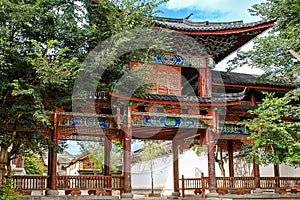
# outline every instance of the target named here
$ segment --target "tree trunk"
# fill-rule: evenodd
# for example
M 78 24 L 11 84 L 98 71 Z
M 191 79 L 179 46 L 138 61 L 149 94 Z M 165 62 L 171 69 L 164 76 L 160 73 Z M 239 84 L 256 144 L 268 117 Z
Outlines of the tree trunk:
M 153 173 L 153 164 L 151 160 L 150 166 L 151 170 L 150 168 L 151 174 L 151 194 L 155 193 L 154 192 L 154 186 Z
M 6 173 L 6 168 L 8 160 L 8 149 L 10 145 L 8 144 L 6 144 L 1 146 L 0 155 L 0 191 L 2 191 L 2 188 L 5 183 L 4 180 Z
M 221 173 L 222 176 L 225 177 L 225 173 L 224 162 L 222 156 L 222 150 L 221 147 L 219 152 L 220 154 L 220 159 L 217 158 L 218 152 L 216 154 L 216 160 L 219 166 Z

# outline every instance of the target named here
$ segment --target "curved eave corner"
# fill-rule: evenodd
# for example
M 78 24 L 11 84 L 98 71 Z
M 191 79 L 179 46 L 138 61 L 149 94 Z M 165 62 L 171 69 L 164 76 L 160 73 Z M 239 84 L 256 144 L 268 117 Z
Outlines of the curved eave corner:
M 214 27 L 214 26 L 209 27 L 205 26 L 182 26 L 174 24 L 166 24 L 160 21 L 155 23 L 154 27 L 164 29 L 173 30 L 184 34 L 193 35 L 221 35 L 230 34 L 243 33 L 251 31 L 259 30 L 263 31 L 274 26 L 276 20 L 269 20 L 267 21 L 262 21 L 251 23 L 246 23 L 241 25 L 235 26 L 218 26 Z

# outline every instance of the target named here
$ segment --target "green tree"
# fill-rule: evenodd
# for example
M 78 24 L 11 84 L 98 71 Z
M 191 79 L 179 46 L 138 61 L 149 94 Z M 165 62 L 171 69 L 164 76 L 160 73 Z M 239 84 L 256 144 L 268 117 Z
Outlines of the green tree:
M 150 21 L 150 17 L 154 12 L 154 8 L 162 1 L 158 0 L 145 1 L 141 0 L 128 0 L 112 1 L 106 0 L 96 1 L 90 0 L 86 1 L 60 0 L 29 0 L 25 1 L 9 0 L 1 0 L 0 5 L 0 73 L 1 77 L 0 90 L 0 182 L 0 188 L 2 187 L 5 174 L 10 171 L 10 161 L 17 154 L 21 154 L 30 149 L 35 153 L 41 152 L 42 148 L 47 148 L 52 145 L 49 137 L 38 130 L 42 124 L 46 129 L 52 129 L 53 125 L 51 117 L 56 107 L 62 107 L 66 110 L 71 110 L 71 101 L 73 84 L 81 63 L 89 52 L 100 42 L 117 33 L 132 29 L 139 24 L 146 26 Z M 105 77 L 100 85 L 110 89 L 123 72 L 123 65 L 128 58 L 124 57 L 115 62 L 107 71 L 110 75 Z
M 149 164 L 150 171 L 151 187 L 151 194 L 154 194 L 154 179 L 153 175 L 155 163 L 156 163 L 158 158 L 161 158 L 167 155 L 171 152 L 171 146 L 167 144 L 162 141 L 152 141 L 148 140 L 150 141 L 143 141 L 142 143 L 142 147 L 138 157 L 138 162 L 142 162 L 148 164 Z
M 268 81 L 273 80 L 295 84 L 295 89 L 289 92 L 282 98 L 276 97 L 267 93 L 264 102 L 255 110 L 250 112 L 255 116 L 253 120 L 248 120 L 246 123 L 252 132 L 250 138 L 253 141 L 249 144 L 252 146 L 252 151 L 248 157 L 250 159 L 255 158 L 258 162 L 266 164 L 275 163 L 273 164 L 286 163 L 292 165 L 299 165 L 299 136 L 300 132 L 299 123 L 299 112 L 300 108 L 299 101 L 299 84 L 300 66 L 299 62 L 288 50 L 292 50 L 296 52 L 300 52 L 300 9 L 298 1 L 290 0 L 267 0 L 266 2 L 254 5 L 250 11 L 252 14 L 257 15 L 266 20 L 272 19 L 276 19 L 276 23 L 266 36 L 258 38 L 254 40 L 254 46 L 252 50 L 245 52 L 239 52 L 237 57 L 231 61 L 231 69 L 247 64 L 253 67 L 259 68 L 265 71 L 262 78 Z
M 24 161 L 24 167 L 26 174 L 37 174 L 41 175 L 45 172 L 45 168 L 44 163 L 41 159 L 39 155 L 36 154 L 31 151 L 27 151 L 29 152 L 25 152 Z
M 285 0 L 281 1 L 277 0 L 267 0 L 265 3 L 253 5 L 250 13 L 259 16 L 264 20 L 276 19 L 276 23 L 266 36 L 260 37 L 253 39 L 254 45 L 252 50 L 245 52 L 238 52 L 238 56 L 230 62 L 231 66 L 231 69 L 247 65 L 261 69 L 265 71 L 264 76 L 265 78 L 283 82 L 288 82 L 292 83 L 298 79 L 300 71 L 300 63 L 287 51 L 291 49 L 299 53 L 300 49 L 300 17 L 299 15 L 300 9 L 298 1 L 290 0 Z
M 300 108 L 299 106 L 294 106 L 292 102 L 299 102 L 300 93 L 300 89 L 289 91 L 283 98 L 274 97 L 274 94 L 267 94 L 262 104 L 256 109 L 249 112 L 255 116 L 255 118 L 247 121 L 246 125 L 251 130 L 251 134 L 250 138 L 254 140 L 250 144 L 252 147 L 252 152 L 247 156 L 250 161 L 254 158 L 260 163 L 265 164 L 271 164 L 269 163 L 277 164 L 284 163 L 295 166 L 299 166 L 300 164 Z
M 70 97 L 71 93 L 70 88 L 73 79 L 76 74 L 77 58 L 81 56 L 82 41 L 84 32 L 76 25 L 78 20 L 73 11 L 78 7 L 71 1 L 66 0 L 50 1 L 51 0 L 27 1 L 3 0 L 0 3 L 0 70 L 1 77 L 0 98 L 1 105 L 0 110 L 1 115 L 0 126 L 0 189 L 2 186 L 2 181 L 7 169 L 9 176 L 10 170 L 10 161 L 14 158 L 16 154 L 21 154 L 30 149 L 34 152 L 39 152 L 43 148 L 47 148 L 51 143 L 46 135 L 38 132 L 38 125 L 44 125 L 44 128 L 52 127 L 51 120 L 49 116 L 56 106 L 63 106 Z
M 94 164 L 94 168 L 98 170 L 99 173 L 103 173 L 105 163 L 104 162 L 104 146 L 98 143 L 94 142 L 80 141 L 82 142 L 77 142 L 80 148 L 81 153 L 88 153 L 90 161 Z M 122 154 L 122 147 L 121 147 L 119 142 L 113 139 L 112 143 L 112 147 L 110 156 L 110 170 L 113 174 L 114 173 L 118 172 L 118 166 L 120 163 L 120 158 Z

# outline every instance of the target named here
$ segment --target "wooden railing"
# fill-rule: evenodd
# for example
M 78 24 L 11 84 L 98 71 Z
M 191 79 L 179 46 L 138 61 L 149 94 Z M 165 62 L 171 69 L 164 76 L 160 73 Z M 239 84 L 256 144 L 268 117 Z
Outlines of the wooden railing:
M 181 181 L 181 188 L 178 189 L 182 191 L 182 195 L 184 198 L 185 194 L 185 190 L 192 190 L 196 193 L 197 191 L 199 194 L 199 191 L 204 199 L 205 195 L 205 189 L 208 188 L 208 177 L 204 177 L 202 173 L 202 175 L 201 178 L 184 178 L 183 174 L 182 177 L 182 178 L 178 180 Z
M 217 188 L 235 189 L 240 188 L 249 189 L 253 189 L 255 188 L 254 184 L 255 178 L 253 177 L 217 177 Z
M 300 177 L 260 177 L 260 188 L 264 189 L 277 188 L 294 188 L 292 187 L 300 188 Z
M 57 176 L 58 185 L 58 189 L 62 190 L 69 189 L 79 189 L 83 190 L 92 189 L 105 188 L 115 190 L 122 190 L 123 184 L 123 177 L 121 176 Z
M 18 190 L 45 190 L 47 187 L 47 182 L 48 176 L 32 175 L 31 176 L 27 175 L 17 175 L 13 176 L 13 181 L 14 187 Z
M 123 186 L 123 176 L 57 176 L 57 189 L 61 190 L 72 189 L 78 189 L 82 190 L 97 189 L 102 188 L 110 190 L 119 190 L 122 194 Z M 22 175 L 16 176 L 16 175 L 12 177 L 14 186 L 17 190 L 47 190 L 47 182 L 48 176 L 43 176 L 35 175 L 31 176 L 27 175 Z
M 250 190 L 255 189 L 255 181 L 256 181 L 255 177 L 216 177 L 217 189 L 223 189 L 232 190 L 241 189 Z M 270 189 L 283 188 L 287 189 L 296 188 L 300 189 L 300 177 L 260 177 L 258 181 L 261 189 Z M 181 182 L 179 190 L 181 190 L 183 196 L 185 195 L 185 191 L 191 190 L 196 192 L 197 191 L 201 191 L 203 197 L 204 196 L 205 190 L 209 188 L 208 181 L 208 177 L 194 178 L 186 178 L 183 176 L 180 180 Z

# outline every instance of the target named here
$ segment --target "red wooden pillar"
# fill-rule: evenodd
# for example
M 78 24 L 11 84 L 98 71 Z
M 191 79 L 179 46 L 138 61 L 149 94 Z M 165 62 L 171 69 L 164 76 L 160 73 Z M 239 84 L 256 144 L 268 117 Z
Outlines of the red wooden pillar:
M 275 182 L 275 186 L 276 188 L 280 187 L 279 176 L 280 176 L 279 169 L 279 165 L 278 164 L 274 164 L 274 172 Z
M 198 85 L 198 95 L 201 97 L 210 97 L 212 94 L 212 89 L 211 72 L 211 68 L 208 64 L 208 58 L 206 58 L 206 66 L 201 68 L 199 68 Z
M 56 145 L 57 147 L 58 141 L 58 134 L 57 127 L 58 123 L 57 118 L 57 111 L 55 111 L 54 115 L 54 119 L 53 121 L 54 125 L 54 129 L 51 133 L 51 139 L 54 145 L 49 148 L 48 157 L 48 174 L 49 178 L 48 180 L 47 187 L 51 190 L 57 190 L 57 153 L 55 150 Z
M 216 183 L 215 166 L 214 146 L 215 145 L 214 138 L 214 132 L 210 129 L 212 128 L 207 128 L 206 131 L 207 140 L 208 156 L 208 173 L 209 179 L 208 177 L 209 185 L 209 189 L 210 193 L 215 193 L 216 191 L 217 184 Z
M 179 165 L 178 158 L 179 160 L 178 155 L 178 148 L 179 142 L 177 140 L 173 140 L 172 144 L 173 160 L 173 173 L 174 189 L 174 193 L 178 193 L 179 191 Z
M 104 140 L 104 175 L 110 175 L 110 167 L 111 155 L 112 141 L 108 138 L 105 137 Z
M 129 106 L 128 106 L 125 111 L 124 113 L 128 116 L 125 117 L 126 120 L 124 130 L 124 193 L 130 193 L 132 192 L 131 183 L 131 144 L 132 136 L 131 117 L 131 110 Z
M 229 172 L 229 177 L 234 177 L 234 171 L 233 156 L 233 144 L 232 140 L 228 140 L 227 143 L 228 156 Z
M 251 104 L 249 105 L 254 106 L 256 105 L 256 98 L 255 93 L 255 89 L 252 89 L 251 92 Z
M 260 188 L 260 173 L 259 164 L 257 164 L 255 158 L 253 163 L 254 175 L 254 179 L 255 177 L 254 186 L 256 188 Z

